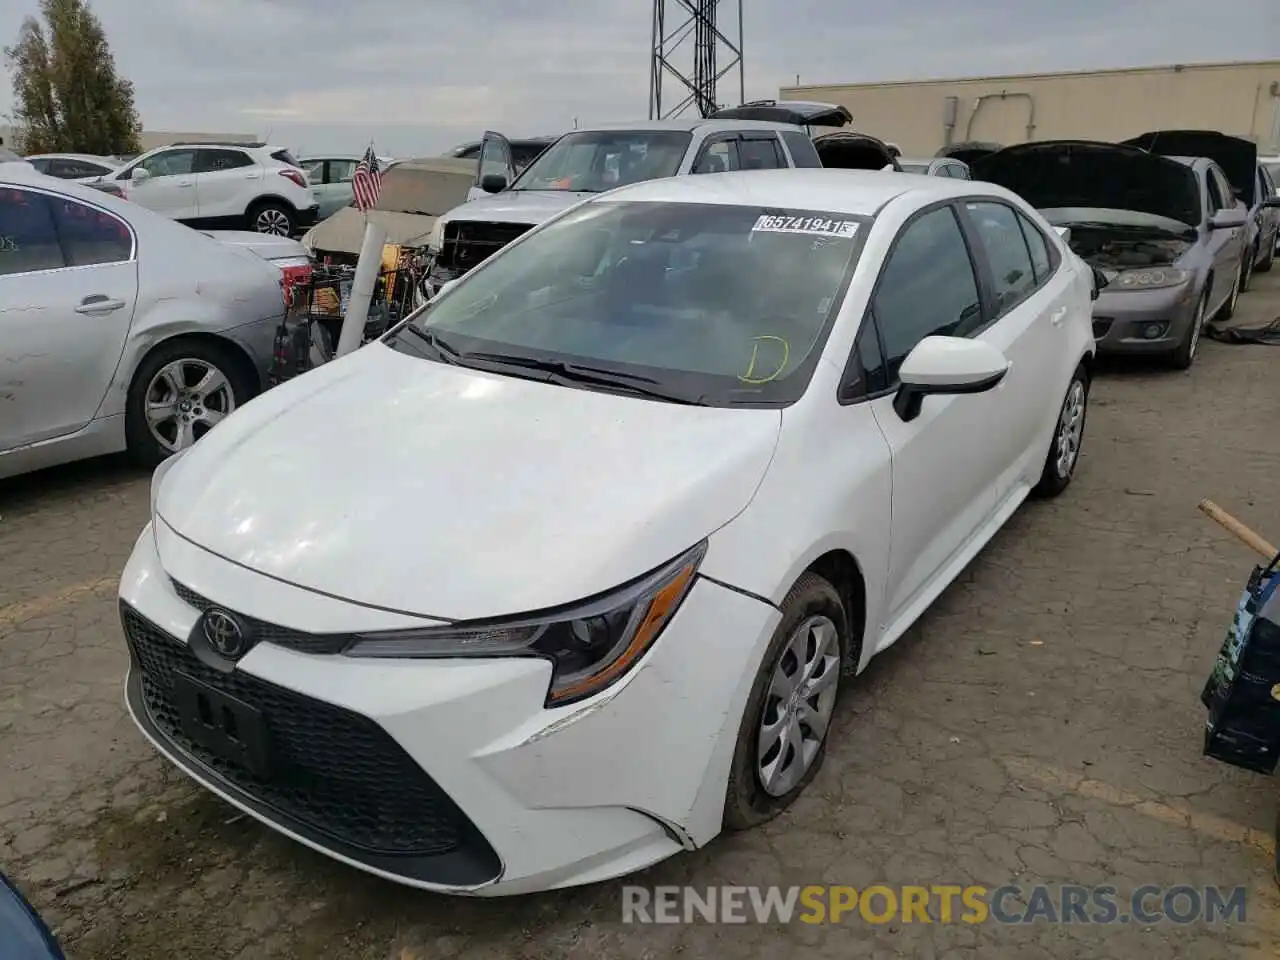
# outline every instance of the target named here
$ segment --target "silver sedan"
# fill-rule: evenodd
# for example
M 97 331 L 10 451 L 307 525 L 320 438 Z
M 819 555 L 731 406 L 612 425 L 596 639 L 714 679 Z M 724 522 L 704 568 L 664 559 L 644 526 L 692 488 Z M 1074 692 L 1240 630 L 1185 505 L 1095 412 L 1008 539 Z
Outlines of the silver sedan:
M 22 164 L 0 164 L 0 478 L 68 461 L 127 450 L 143 463 L 154 464 L 190 444 L 267 386 L 276 333 L 285 311 L 281 268 L 240 243 L 221 242 L 143 208 L 79 184 L 47 178 Z

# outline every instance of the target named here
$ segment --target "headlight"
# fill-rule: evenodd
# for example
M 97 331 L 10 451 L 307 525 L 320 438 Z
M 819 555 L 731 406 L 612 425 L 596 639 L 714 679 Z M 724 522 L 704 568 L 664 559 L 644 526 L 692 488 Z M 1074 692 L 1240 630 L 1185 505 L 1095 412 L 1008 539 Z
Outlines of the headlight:
M 706 549 L 705 541 L 664 566 L 619 589 L 577 605 L 553 612 L 497 621 L 459 623 L 437 628 L 357 635 L 345 654 L 352 657 L 433 658 L 535 656 L 550 660 L 554 670 L 545 705 L 560 706 L 592 696 L 619 680 L 651 647 L 689 592 Z
M 1181 285 L 1189 280 L 1191 275 L 1188 271 L 1175 268 L 1162 267 L 1157 268 L 1123 271 L 1114 279 L 1107 289 L 1136 290 L 1157 289 Z
M 159 490 L 164 477 L 178 461 L 190 448 L 188 447 L 173 454 L 160 462 L 154 470 L 150 487 L 150 516 L 155 517 Z
M 428 250 L 435 252 L 439 252 L 442 247 L 444 231 L 448 221 L 443 217 L 437 218 L 429 236 L 427 244 Z

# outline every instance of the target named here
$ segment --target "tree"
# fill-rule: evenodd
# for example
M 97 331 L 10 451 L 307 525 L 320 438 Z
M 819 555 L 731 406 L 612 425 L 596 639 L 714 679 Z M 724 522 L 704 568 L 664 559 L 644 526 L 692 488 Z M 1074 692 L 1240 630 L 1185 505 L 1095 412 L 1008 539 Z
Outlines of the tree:
M 142 128 L 134 103 L 133 84 L 118 75 L 101 25 L 85 0 L 40 0 L 41 19 L 27 17 L 21 26 L 16 44 L 3 50 L 12 79 L 15 106 L 12 118 L 23 153 L 70 152 L 109 155 L 140 152 L 139 137 Z

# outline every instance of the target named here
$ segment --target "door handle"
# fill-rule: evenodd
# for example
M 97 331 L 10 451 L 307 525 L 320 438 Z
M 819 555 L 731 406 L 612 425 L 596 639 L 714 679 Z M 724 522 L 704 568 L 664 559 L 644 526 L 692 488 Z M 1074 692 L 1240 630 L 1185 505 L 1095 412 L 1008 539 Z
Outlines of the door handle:
M 1060 308 L 1051 315 L 1051 324 L 1056 327 L 1061 325 L 1068 313 L 1068 308 L 1064 306 Z
M 189 188 L 195 185 L 193 181 L 181 181 L 177 183 L 177 187 L 184 188 Z
M 125 307 L 126 303 L 122 300 L 110 298 L 104 295 L 99 294 L 85 297 L 75 309 L 78 314 L 95 315 L 110 313 Z
M 254 172 L 256 173 L 250 173 L 245 175 L 245 179 L 255 180 L 261 178 L 261 174 Z

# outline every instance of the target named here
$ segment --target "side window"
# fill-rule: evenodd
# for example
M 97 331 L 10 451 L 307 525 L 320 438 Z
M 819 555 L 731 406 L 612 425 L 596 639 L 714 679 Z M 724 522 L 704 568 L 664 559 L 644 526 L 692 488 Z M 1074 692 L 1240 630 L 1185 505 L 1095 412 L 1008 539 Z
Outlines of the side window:
M 319 185 L 328 182 L 325 177 L 325 160 L 314 160 L 306 162 L 304 169 L 310 183 L 314 185 Z
M 786 166 L 785 162 L 782 157 L 776 137 L 770 136 L 766 138 L 752 139 L 742 139 L 738 145 L 740 162 L 742 170 L 767 169 L 775 169 Z
M 740 169 L 737 145 L 735 141 L 722 139 L 709 141 L 704 144 L 700 154 L 691 171 L 695 174 L 702 174 L 733 171 Z
M 781 135 L 786 146 L 790 152 L 793 164 L 797 168 L 821 168 L 822 164 L 813 142 L 807 134 L 799 131 L 783 131 Z
M 982 311 L 978 287 L 967 245 L 954 212 L 950 207 L 943 207 L 925 214 L 908 225 L 900 235 L 882 271 L 873 300 L 873 312 L 878 323 L 884 345 L 886 386 L 892 386 L 903 361 L 920 340 L 929 335 L 955 335 L 980 323 Z
M 131 258 L 133 248 L 132 237 L 128 228 L 120 219 L 106 212 L 66 198 L 50 197 L 49 202 L 54 214 L 54 219 L 68 265 L 81 266 L 127 261 Z
M 532 163 L 547 148 L 547 144 L 532 143 L 520 144 L 513 144 L 513 161 L 517 171 L 521 171 Z
M 11 275 L 60 268 L 66 265 L 59 241 L 51 207 L 45 195 L 24 190 L 0 189 L 0 276 Z
M 1223 186 L 1214 169 L 1210 168 L 1207 175 L 1208 196 L 1209 204 L 1209 215 L 1213 214 L 1227 206 L 1225 198 L 1230 192 L 1224 192 Z
M 50 172 L 52 168 L 53 161 L 48 158 L 38 158 L 29 161 L 38 172 L 47 175 L 51 175 Z M 0 160 L 4 159 L 2 156 Z
M 1019 212 L 1017 218 L 1030 252 L 1036 282 L 1042 284 L 1047 280 L 1053 269 L 1053 265 L 1047 241 L 1042 232 L 1028 219 Z
M 1235 192 L 1230 183 L 1221 169 L 1215 167 L 1213 171 L 1214 176 L 1218 183 L 1219 187 L 1219 191 L 1224 200 L 1223 206 L 1227 208 L 1233 207 L 1237 199 Z
M 253 160 L 244 152 L 236 150 L 210 149 L 201 149 L 197 153 L 194 171 L 198 173 L 213 173 L 253 166 Z
M 953 178 L 966 180 L 970 179 L 969 172 L 967 166 L 955 163 L 949 165 Z
M 966 210 L 978 234 L 992 271 L 998 317 L 1035 290 L 1037 283 L 1029 249 L 1013 209 L 1003 204 L 989 201 L 966 202 Z
M 153 155 L 142 161 L 137 165 L 147 170 L 151 177 L 175 176 L 192 174 L 193 170 L 195 155 L 193 150 L 168 150 Z
M 327 183 L 338 183 L 352 180 L 358 161 L 348 160 L 329 160 L 328 165 L 328 174 Z

